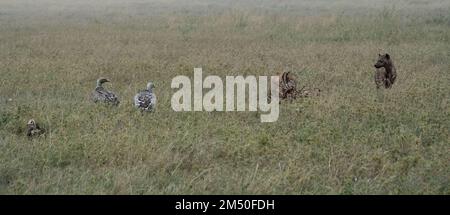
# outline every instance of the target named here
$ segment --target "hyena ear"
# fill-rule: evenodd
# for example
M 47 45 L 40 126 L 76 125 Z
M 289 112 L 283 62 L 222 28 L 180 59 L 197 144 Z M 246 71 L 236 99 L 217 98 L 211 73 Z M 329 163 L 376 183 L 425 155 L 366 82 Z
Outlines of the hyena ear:
M 385 55 L 386 59 L 390 60 L 388 59 L 390 59 L 390 55 L 386 53 Z
M 379 52 L 378 56 L 381 57 L 381 54 Z

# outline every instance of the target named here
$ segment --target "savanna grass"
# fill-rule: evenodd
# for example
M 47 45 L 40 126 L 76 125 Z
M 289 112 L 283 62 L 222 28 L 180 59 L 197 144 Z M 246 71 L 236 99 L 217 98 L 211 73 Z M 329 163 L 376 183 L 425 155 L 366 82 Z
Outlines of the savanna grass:
M 94 3 L 86 1 L 1 1 L 0 9 L 0 193 L 5 194 L 450 194 L 450 188 L 450 72 L 450 3 L 445 1 L 360 1 L 352 0 L 336 1 L 236 2 L 199 0 L 178 2 L 152 1 L 98 1 Z M 299 84 L 322 89 L 322 96 L 282 103 L 279 120 L 273 123 L 260 123 L 258 112 L 174 112 L 169 104 L 174 91 L 170 87 L 171 79 L 179 74 L 192 77 L 194 67 L 202 67 L 205 75 L 270 75 L 282 70 L 288 65 L 299 78 Z M 398 77 L 392 89 L 377 91 L 373 79 L 375 61 L 379 52 L 391 54 L 397 68 Z M 107 77 L 112 81 L 105 86 L 118 93 L 121 103 L 117 108 L 93 104 L 88 98 L 99 76 Z M 142 114 L 133 107 L 132 98 L 150 79 L 155 83 L 158 102 L 156 113 Z M 32 117 L 48 130 L 44 136 L 29 141 L 25 134 L 26 123 Z

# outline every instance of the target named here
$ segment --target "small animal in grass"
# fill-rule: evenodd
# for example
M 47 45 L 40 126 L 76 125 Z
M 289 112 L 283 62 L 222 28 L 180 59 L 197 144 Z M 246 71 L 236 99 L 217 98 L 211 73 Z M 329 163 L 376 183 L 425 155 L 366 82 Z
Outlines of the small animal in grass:
M 397 76 L 396 69 L 394 65 L 391 57 L 388 53 L 383 55 L 379 54 L 378 60 L 374 66 L 376 69 L 375 76 L 374 78 L 377 89 L 383 86 L 386 88 L 391 88 L 395 81 Z
M 100 78 L 97 80 L 97 84 L 95 89 L 92 93 L 92 98 L 95 103 L 101 102 L 102 103 L 111 104 L 117 106 L 120 102 L 118 98 L 114 92 L 106 90 L 103 86 L 104 83 L 109 82 L 110 82 L 108 79 L 104 78 Z
M 292 101 L 298 97 L 303 98 L 309 97 L 318 96 L 321 94 L 321 90 L 318 88 L 308 88 L 304 86 L 303 88 L 299 89 L 298 90 L 296 78 L 289 72 L 285 72 L 280 75 L 279 76 L 279 94 L 280 102 L 281 104 L 281 100 L 285 100 L 286 99 L 290 101 Z
M 148 83 L 145 90 L 142 91 L 137 93 L 134 98 L 134 103 L 135 107 L 136 107 L 142 111 L 144 111 L 151 112 L 155 110 L 156 104 L 156 97 L 153 91 L 154 87 L 155 89 L 153 82 L 148 82 Z
M 297 84 L 295 79 L 291 72 L 283 72 L 283 74 L 281 74 L 279 81 L 279 94 L 280 100 L 285 99 L 291 99 L 291 100 L 296 98 Z
M 30 138 L 42 135 L 45 131 L 45 130 L 38 125 L 35 121 L 34 119 L 30 119 L 27 124 L 27 136 Z

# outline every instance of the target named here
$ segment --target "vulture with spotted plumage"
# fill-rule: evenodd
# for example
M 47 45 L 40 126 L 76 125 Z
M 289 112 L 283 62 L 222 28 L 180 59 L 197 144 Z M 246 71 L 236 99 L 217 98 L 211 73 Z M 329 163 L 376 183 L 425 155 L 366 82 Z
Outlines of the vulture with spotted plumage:
M 110 82 L 108 79 L 104 78 L 100 78 L 97 80 L 97 84 L 95 89 L 92 94 L 92 98 L 95 103 L 99 102 L 108 104 L 117 105 L 121 102 L 118 99 L 118 98 L 114 92 L 106 90 L 103 86 L 104 83 L 109 82 Z
M 147 111 L 149 112 L 154 111 L 156 104 L 156 97 L 153 91 L 154 87 L 154 84 L 151 82 L 150 81 L 147 85 L 146 89 L 140 92 L 135 95 L 134 100 L 135 107 L 139 108 L 142 111 Z

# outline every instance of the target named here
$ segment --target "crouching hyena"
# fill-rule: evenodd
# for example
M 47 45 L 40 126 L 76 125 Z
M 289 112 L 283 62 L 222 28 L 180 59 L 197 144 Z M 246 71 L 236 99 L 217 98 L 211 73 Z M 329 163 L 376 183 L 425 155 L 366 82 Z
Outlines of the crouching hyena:
M 279 94 L 280 104 L 282 100 L 287 100 L 292 102 L 294 99 L 301 98 L 320 96 L 321 92 L 322 91 L 318 88 L 310 88 L 305 86 L 300 89 L 297 88 L 297 81 L 295 76 L 290 72 L 283 72 L 282 74 L 278 73 L 279 78 L 278 82 L 279 88 L 274 91 L 278 94 Z M 270 103 L 271 97 L 271 91 L 269 91 L 268 94 L 268 100 Z
M 279 85 L 280 91 L 279 93 L 280 99 L 291 99 L 291 100 L 296 98 L 296 94 L 297 86 L 295 78 L 294 78 L 290 72 L 284 72 L 281 76 L 279 80 Z
M 381 55 L 380 53 L 379 56 L 378 60 L 374 66 L 376 68 L 375 77 L 375 81 L 377 88 L 379 88 L 383 85 L 386 88 L 390 88 L 394 83 L 396 79 L 397 74 L 396 73 L 396 69 L 389 54 Z
M 279 76 L 278 83 L 279 88 L 274 91 L 275 92 L 280 95 L 279 96 L 279 102 L 280 104 L 282 99 L 283 100 L 287 99 L 291 101 L 296 98 L 297 91 L 296 80 L 293 76 L 291 72 L 284 72 L 282 73 L 277 73 L 277 76 Z M 271 91 L 268 91 L 268 100 L 270 103 L 271 99 Z M 273 82 L 272 85 L 273 87 Z

